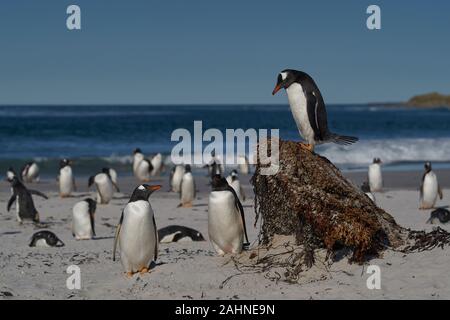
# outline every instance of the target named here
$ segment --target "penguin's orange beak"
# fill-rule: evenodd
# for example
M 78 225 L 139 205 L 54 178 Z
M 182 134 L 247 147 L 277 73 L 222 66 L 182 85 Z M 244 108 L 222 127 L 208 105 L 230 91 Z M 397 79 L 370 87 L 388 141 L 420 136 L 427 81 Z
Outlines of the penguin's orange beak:
M 272 95 L 274 95 L 282 88 L 280 84 L 277 84 L 274 89 L 272 93 Z
M 160 189 L 163 187 L 160 185 L 149 185 L 151 186 L 147 186 L 146 189 L 151 191 L 155 191 Z

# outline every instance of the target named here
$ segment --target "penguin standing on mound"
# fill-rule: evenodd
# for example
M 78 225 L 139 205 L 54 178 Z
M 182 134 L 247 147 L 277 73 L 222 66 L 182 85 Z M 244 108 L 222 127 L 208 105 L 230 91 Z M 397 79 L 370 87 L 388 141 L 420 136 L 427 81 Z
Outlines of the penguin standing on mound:
M 236 170 L 232 170 L 231 174 L 226 179 L 228 183 L 235 191 L 240 201 L 245 201 L 245 194 L 243 189 L 241 185 L 239 180 L 237 171 Z
M 435 210 L 430 214 L 430 218 L 427 221 L 428 224 L 436 224 L 440 223 L 445 224 L 449 222 L 450 220 L 450 211 L 443 208 L 439 208 Z
M 436 174 L 432 171 L 432 167 L 430 161 L 424 164 L 425 172 L 422 178 L 422 181 L 420 189 L 420 210 L 434 208 L 436 202 L 438 198 L 443 199 L 443 194 L 438 182 Z
M 208 207 L 208 231 L 210 240 L 215 250 L 220 256 L 228 253 L 235 254 L 240 254 L 243 248 L 249 246 L 246 228 L 244 212 L 242 205 L 236 193 L 232 187 L 228 185 L 227 181 L 219 175 L 215 175 L 212 181 L 212 192 L 210 193 Z M 246 243 L 243 242 L 245 238 Z
M 301 71 L 286 69 L 281 72 L 278 76 L 276 85 L 272 93 L 274 95 L 283 88 L 286 90 L 291 110 L 295 121 L 301 136 L 306 140 L 307 144 L 301 143 L 302 147 L 312 152 L 314 149 L 315 145 L 332 142 L 337 144 L 348 145 L 356 142 L 359 138 L 348 136 L 343 136 L 335 134 L 329 131 L 328 126 L 326 108 L 320 90 L 312 78 L 307 74 Z
M 374 157 L 373 162 L 369 167 L 368 172 L 368 179 L 371 193 L 372 192 L 381 192 L 383 187 L 383 181 L 381 167 L 382 162 L 380 158 L 375 158 Z
M 70 197 L 73 191 L 76 191 L 76 188 L 75 181 L 71 165 L 72 165 L 72 163 L 69 159 L 65 158 L 60 161 L 60 167 L 58 179 L 59 185 L 59 190 L 60 196 L 61 198 Z
M 160 189 L 161 185 L 150 185 L 144 184 L 137 187 L 134 191 L 128 203 L 122 213 L 119 224 L 116 230 L 113 251 L 113 261 L 115 261 L 115 256 L 117 241 L 119 242 L 122 266 L 129 277 L 137 272 L 144 273 L 148 272 L 152 261 L 156 261 L 158 252 L 158 234 L 153 210 L 149 201 L 149 196 L 155 191 Z
M 97 192 L 97 203 L 102 204 L 108 204 L 111 200 L 113 196 L 113 187 L 114 185 L 108 173 L 101 172 L 94 176 L 89 177 L 88 183 L 88 187 L 90 187 L 94 184 L 95 184 Z
M 180 201 L 181 201 L 178 207 L 192 207 L 196 194 L 196 190 L 194 178 L 191 171 L 191 167 L 188 163 L 185 167 L 180 186 Z
M 54 233 L 50 231 L 44 230 L 45 231 L 41 231 L 34 233 L 29 244 L 29 247 L 62 247 L 65 245 L 64 244 Z
M 181 183 L 184 173 L 185 169 L 183 165 L 177 165 L 173 168 L 172 168 L 170 176 L 170 181 L 171 191 L 176 192 L 180 192 L 181 188 Z
M 30 220 L 37 223 L 39 222 L 39 215 L 36 209 L 32 198 L 32 194 L 40 196 L 46 199 L 49 199 L 46 195 L 38 191 L 34 190 L 28 189 L 21 183 L 17 177 L 13 177 L 10 182 L 13 189 L 13 194 L 9 200 L 7 206 L 8 213 L 13 203 L 16 202 L 16 209 L 17 219 L 20 224 L 25 220 Z
M 92 239 L 95 235 L 95 219 L 96 203 L 92 198 L 87 198 L 82 201 L 76 203 L 72 210 L 73 214 L 72 225 L 72 233 L 76 240 L 85 240 Z
M 34 182 L 34 181 L 39 182 L 39 169 L 38 165 L 34 162 L 29 162 L 22 168 L 21 172 L 22 180 L 25 182 L 29 183 Z
M 361 189 L 376 205 L 376 199 L 373 193 L 371 192 L 369 184 L 366 180 L 362 185 L 361 188 Z
M 152 168 L 153 168 L 151 172 L 151 176 L 155 176 L 160 175 L 163 167 L 163 159 L 161 153 L 157 153 L 151 160 Z

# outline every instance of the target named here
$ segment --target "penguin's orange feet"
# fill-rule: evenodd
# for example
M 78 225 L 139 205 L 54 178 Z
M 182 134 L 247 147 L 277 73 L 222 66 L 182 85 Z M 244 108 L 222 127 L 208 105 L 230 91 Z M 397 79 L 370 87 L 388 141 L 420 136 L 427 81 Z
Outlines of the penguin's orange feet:
M 182 204 L 182 207 L 185 208 L 189 208 L 193 207 L 193 206 L 192 202 L 188 202 L 190 203 L 186 203 Z
M 300 143 L 299 143 L 301 148 L 306 150 L 310 152 L 313 152 L 314 150 L 314 146 L 312 144 Z
M 139 274 L 144 274 L 149 272 L 149 269 L 145 267 L 143 268 L 139 271 L 141 273 Z
M 132 278 L 133 276 L 133 272 L 126 272 L 126 277 L 128 278 Z

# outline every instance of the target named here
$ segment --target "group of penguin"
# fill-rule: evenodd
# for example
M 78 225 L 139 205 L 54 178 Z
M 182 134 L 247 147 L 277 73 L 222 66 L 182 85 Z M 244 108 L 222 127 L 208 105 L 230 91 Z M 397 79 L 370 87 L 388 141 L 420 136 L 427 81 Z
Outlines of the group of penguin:
M 419 209 L 424 210 L 436 208 L 434 207 L 438 199 L 443 199 L 443 193 L 438 181 L 436 173 L 432 170 L 432 166 L 430 162 L 427 162 L 423 165 L 425 170 L 422 179 L 420 187 L 419 205 Z M 375 192 L 381 192 L 383 188 L 382 168 L 381 170 L 382 162 L 380 158 L 374 158 L 373 163 L 369 166 L 368 173 L 368 180 L 362 184 L 361 189 L 374 203 L 376 203 Z M 450 221 L 450 211 L 444 208 L 438 208 L 431 212 L 430 217 L 427 221 L 427 223 L 435 224 L 440 223 L 446 223 Z

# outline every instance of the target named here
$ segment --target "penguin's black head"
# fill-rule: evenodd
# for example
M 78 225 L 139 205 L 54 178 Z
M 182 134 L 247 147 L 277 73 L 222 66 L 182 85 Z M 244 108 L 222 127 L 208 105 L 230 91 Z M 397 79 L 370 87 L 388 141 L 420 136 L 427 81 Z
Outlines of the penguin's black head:
M 133 152 L 133 154 L 140 153 L 142 153 L 141 149 L 139 148 L 135 148 Z
M 185 173 L 191 172 L 191 166 L 188 164 L 186 164 L 185 167 Z
M 65 158 L 61 160 L 60 161 L 60 169 L 65 168 L 63 167 L 67 166 L 71 164 L 71 161 L 69 159 Z
M 229 186 L 228 183 L 225 178 L 218 174 L 215 174 L 212 178 L 211 184 L 213 192 L 214 191 L 220 191 L 227 190 Z
M 147 201 L 149 197 L 154 191 L 158 190 L 163 186 L 159 185 L 151 185 L 143 184 L 139 186 L 134 190 L 129 202 L 135 202 L 133 201 L 143 200 Z
M 108 175 L 109 175 L 110 169 L 106 167 L 102 168 L 102 173 L 104 173 Z
M 237 170 L 232 170 L 230 176 L 231 174 L 232 181 L 234 181 L 238 179 L 238 174 Z
M 430 172 L 432 170 L 432 166 L 430 162 L 426 162 L 424 166 L 426 172 Z
M 89 208 L 89 212 L 91 216 L 92 215 L 95 213 L 96 209 L 96 204 L 98 204 L 94 200 L 90 198 L 87 198 L 83 200 L 88 203 Z
M 286 89 L 300 78 L 303 76 L 307 76 L 306 74 L 300 71 L 289 69 L 285 69 L 278 74 L 277 81 L 276 85 L 271 95 L 275 95 L 278 91 L 282 89 Z
M 374 164 L 382 164 L 382 162 L 380 158 L 374 158 L 373 161 Z

